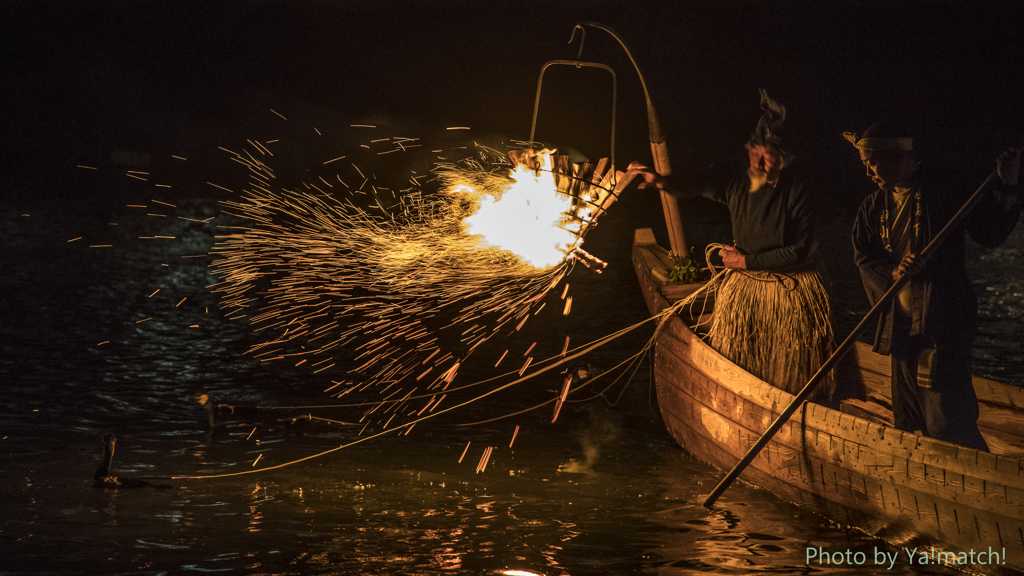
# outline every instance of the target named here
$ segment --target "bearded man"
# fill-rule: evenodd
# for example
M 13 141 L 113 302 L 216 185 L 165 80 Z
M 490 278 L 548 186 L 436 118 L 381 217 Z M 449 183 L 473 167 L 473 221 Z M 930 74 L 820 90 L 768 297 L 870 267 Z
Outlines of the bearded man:
M 803 182 L 786 169 L 794 157 L 783 148 L 782 139 L 787 109 L 760 90 L 762 115 L 747 143 L 748 159 L 746 170 L 707 174 L 674 194 L 686 198 L 702 196 L 728 205 L 735 244 L 719 249 L 727 272 L 714 280 L 715 311 L 708 337 L 712 346 L 737 365 L 765 381 L 793 393 L 799 391 L 834 350 L 828 292 L 822 261 L 815 248 L 814 221 Z M 668 188 L 666 180 L 643 164 L 634 163 L 628 168 L 642 178 L 639 188 Z M 817 400 L 830 398 L 834 384 L 830 376 L 819 385 Z
M 997 247 L 1015 228 L 1023 205 L 1017 199 L 1020 150 L 1009 149 L 997 158 L 998 186 L 984 197 L 924 263 L 919 254 L 967 200 L 973 189 L 919 160 L 910 132 L 893 124 L 876 123 L 860 135 L 847 132 L 843 136 L 854 145 L 871 181 L 879 187 L 862 202 L 852 232 L 855 260 L 869 299 L 873 306 L 902 273 L 912 277 L 880 318 L 874 340 L 874 352 L 891 355 L 893 409 L 896 428 L 986 451 L 988 447 L 977 426 L 979 411 L 971 373 L 972 348 L 977 316 L 977 299 L 965 269 L 965 234 L 986 247 Z

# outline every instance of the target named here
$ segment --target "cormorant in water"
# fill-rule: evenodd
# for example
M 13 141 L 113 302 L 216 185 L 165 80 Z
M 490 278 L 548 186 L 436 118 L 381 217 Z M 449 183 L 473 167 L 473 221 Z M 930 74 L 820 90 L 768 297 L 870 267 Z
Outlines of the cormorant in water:
M 194 395 L 194 399 L 203 407 L 207 418 L 207 430 L 211 432 L 217 430 L 243 428 L 259 425 L 265 432 L 270 430 L 293 427 L 302 424 L 307 424 L 311 421 L 311 417 L 304 415 L 292 415 L 281 417 L 273 417 L 271 410 L 262 410 L 257 407 L 238 406 L 218 403 L 207 393 L 199 393 Z
M 149 487 L 165 488 L 166 487 L 152 484 L 143 480 L 124 477 L 111 476 L 110 471 L 117 437 L 110 433 L 104 435 L 104 453 L 99 466 L 96 471 L 94 477 L 94 487 L 104 489 L 123 489 Z
M 207 417 L 207 426 L 208 430 L 212 430 L 222 427 L 228 427 L 230 428 L 244 426 L 246 424 L 238 420 L 239 418 L 248 419 L 252 419 L 256 417 L 256 410 L 251 408 L 236 407 L 231 405 L 216 403 L 210 395 L 206 393 L 198 393 L 194 397 L 197 402 L 203 407 Z

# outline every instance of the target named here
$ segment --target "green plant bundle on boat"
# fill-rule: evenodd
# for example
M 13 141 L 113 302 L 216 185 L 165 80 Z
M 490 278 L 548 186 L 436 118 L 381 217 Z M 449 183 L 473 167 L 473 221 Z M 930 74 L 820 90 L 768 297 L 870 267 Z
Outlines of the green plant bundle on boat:
M 669 274 L 669 279 L 671 283 L 686 284 L 693 283 L 702 277 L 703 268 L 699 267 L 695 260 L 677 253 L 673 252 L 670 255 L 673 266 Z

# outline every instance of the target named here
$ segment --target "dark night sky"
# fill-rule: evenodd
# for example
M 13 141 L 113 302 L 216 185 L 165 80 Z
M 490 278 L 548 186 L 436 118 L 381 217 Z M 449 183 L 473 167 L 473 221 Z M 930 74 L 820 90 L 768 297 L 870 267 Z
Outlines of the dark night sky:
M 839 132 L 863 127 L 875 116 L 893 110 L 914 120 L 940 149 L 984 160 L 1024 134 L 1024 7 L 1017 1 L 858 2 L 848 1 L 551 2 L 413 1 L 57 2 L 6 1 L 0 9 L 0 53 L 3 63 L 3 189 L 40 194 L 80 194 L 63 174 L 77 163 L 102 164 L 113 149 L 196 155 L 259 130 L 269 108 L 329 129 L 358 121 L 388 122 L 424 134 L 453 124 L 473 126 L 475 133 L 527 138 L 537 74 L 545 60 L 575 57 L 576 47 L 565 44 L 576 21 L 593 20 L 611 25 L 627 40 L 642 65 L 665 128 L 677 173 L 735 153 L 757 120 L 757 88 L 763 86 L 790 108 L 794 142 L 807 164 L 824 175 L 857 176 L 860 170 Z M 583 83 L 568 76 L 550 80 L 551 116 L 541 116 L 553 135 L 597 156 L 605 153 L 608 124 L 603 78 L 574 93 Z M 649 157 L 641 89 L 618 48 L 598 32 L 590 32 L 584 59 L 608 62 L 619 74 L 618 164 Z

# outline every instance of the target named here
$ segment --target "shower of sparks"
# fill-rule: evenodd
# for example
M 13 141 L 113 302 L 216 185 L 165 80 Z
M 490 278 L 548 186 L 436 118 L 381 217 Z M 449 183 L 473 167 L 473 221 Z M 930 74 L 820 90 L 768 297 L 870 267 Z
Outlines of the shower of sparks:
M 488 148 L 468 160 L 435 166 L 428 177 L 409 178 L 414 186 L 400 192 L 382 186 L 373 174 L 351 163 L 363 183 L 356 189 L 333 187 L 323 177 L 289 188 L 275 186 L 275 172 L 261 160 L 260 150 L 235 152 L 222 148 L 249 170 L 250 182 L 236 200 L 223 202 L 223 211 L 246 221 L 245 226 L 220 226 L 226 233 L 213 248 L 213 291 L 221 296 L 222 313 L 229 318 L 246 318 L 261 340 L 245 353 L 262 362 L 285 360 L 294 366 L 308 362 L 316 374 L 331 369 L 338 398 L 353 391 L 379 393 L 379 400 L 369 403 L 360 421 L 398 429 L 403 419 L 439 405 L 434 398 L 448 388 L 465 358 L 504 327 L 520 329 L 545 295 L 562 281 L 578 259 L 588 265 L 600 262 L 579 248 L 591 223 L 615 198 L 622 173 L 609 168 L 605 159 L 595 165 L 575 165 L 552 151 L 516 150 L 504 155 Z M 420 186 L 420 179 L 439 182 L 440 189 L 427 195 Z M 519 372 L 524 374 L 533 359 L 528 357 Z
M 566 400 L 573 377 L 570 373 L 564 380 L 561 391 L 556 401 L 552 421 L 552 423 L 556 422 L 561 408 Z
M 486 447 L 476 468 L 476 473 L 480 473 L 485 471 L 494 447 Z

